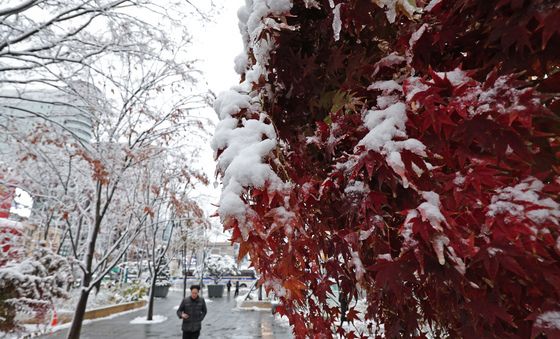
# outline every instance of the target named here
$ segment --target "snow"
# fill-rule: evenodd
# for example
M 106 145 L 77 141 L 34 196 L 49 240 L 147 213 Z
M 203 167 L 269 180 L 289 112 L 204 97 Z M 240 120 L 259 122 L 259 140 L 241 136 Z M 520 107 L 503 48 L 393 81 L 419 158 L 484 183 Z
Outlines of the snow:
M 240 53 L 234 60 L 234 68 L 237 74 L 243 74 L 246 70 L 248 66 L 248 57 L 246 53 Z
M 440 199 L 438 194 L 434 192 L 423 192 L 422 195 L 426 201 L 420 205 L 417 208 L 421 215 L 423 221 L 427 221 L 431 224 L 434 229 L 440 231 L 444 231 L 440 224 L 445 223 L 445 218 L 442 214 L 440 210 Z
M 344 192 L 347 194 L 361 194 L 369 192 L 369 187 L 362 181 L 351 181 L 345 188 Z
M 371 110 L 367 112 L 364 121 L 370 132 L 360 141 L 359 145 L 364 145 L 368 149 L 380 152 L 384 149 L 385 145 L 395 137 L 405 137 L 405 124 L 407 120 L 406 113 L 406 107 L 404 103 L 398 102 L 382 110 Z
M 448 255 L 450 259 L 453 263 L 453 266 L 460 274 L 465 275 L 466 271 L 466 265 L 462 259 L 457 255 L 453 247 L 449 246 L 448 248 L 447 246 Z M 448 245 L 447 243 L 446 246 Z
M 406 217 L 401 230 L 401 234 L 404 238 L 403 243 L 403 251 L 407 250 L 416 246 L 417 242 L 413 237 L 413 228 L 412 219 L 417 218 L 418 216 L 418 211 L 414 209 L 415 210 L 409 210 Z
M 541 191 L 544 185 L 541 181 L 533 177 L 529 177 L 513 187 L 505 187 L 497 190 L 495 195 L 492 196 L 491 203 L 488 207 L 487 216 L 491 217 L 495 217 L 502 214 L 506 214 L 506 221 L 512 218 L 527 218 L 536 224 L 542 224 L 546 222 L 550 222 L 556 225 L 559 225 L 558 219 L 560 218 L 560 204 L 549 198 L 541 198 Z M 527 211 L 526 207 L 531 207 Z
M 429 89 L 429 87 L 427 84 L 423 83 L 419 77 L 409 77 L 409 78 L 405 80 L 404 89 L 406 96 L 406 100 L 407 102 L 411 102 L 414 96 L 418 93 L 424 92 L 425 91 Z
M 428 26 L 425 22 L 421 27 L 412 34 L 409 40 L 409 49 L 412 49 L 417 42 L 425 32 Z
M 462 186 L 463 185 L 465 181 L 465 177 L 460 174 L 462 173 L 458 172 L 457 172 L 455 177 L 453 181 L 454 184 L 458 186 Z
M 482 83 L 478 83 L 468 76 L 466 72 L 457 68 L 452 71 L 446 72 L 436 72 L 439 78 L 447 78 L 454 87 L 468 85 L 463 94 L 460 98 L 455 98 L 453 104 L 459 109 L 464 109 L 468 111 L 470 117 L 495 112 L 499 114 L 509 114 L 530 111 L 530 107 L 521 104 L 520 101 L 532 90 L 528 88 L 517 89 L 511 82 L 513 81 L 510 77 L 506 76 L 499 77 L 490 87 Z M 430 88 L 429 84 L 433 84 L 433 80 L 423 80 L 418 77 L 409 77 L 404 82 L 403 89 L 406 95 L 406 100 L 409 104 L 415 95 L 425 91 Z M 540 101 L 537 97 L 530 101 L 530 105 L 540 105 Z M 513 151 L 508 145 L 508 154 Z
M 387 163 L 397 175 L 399 175 L 405 188 L 409 187 L 409 181 L 406 175 L 406 169 L 400 153 L 404 150 L 407 150 L 422 157 L 426 156 L 425 149 L 425 145 L 417 139 L 408 138 L 406 131 L 406 123 L 408 119 L 406 103 L 400 101 L 402 96 L 403 89 L 402 85 L 393 79 L 373 82 L 368 88 L 368 90 L 377 90 L 383 93 L 377 97 L 377 107 L 366 111 L 363 118 L 364 124 L 369 130 L 368 134 L 361 140 L 359 141 L 358 146 L 364 146 L 366 150 L 373 150 L 385 156 Z M 403 58 L 393 54 L 390 60 L 385 60 L 384 63 L 399 63 Z M 419 175 L 423 172 L 417 165 L 413 170 Z
M 130 321 L 130 324 L 155 324 L 165 322 L 168 318 L 162 315 L 154 315 L 152 320 L 147 320 L 147 317 L 145 316 L 136 317 L 136 318 Z
M 237 309 L 239 310 L 248 311 L 267 312 L 271 312 L 271 309 L 267 307 L 263 308 L 264 307 L 251 306 L 253 307 L 244 307 L 238 306 Z
M 401 102 L 397 102 L 383 109 L 377 110 L 371 110 L 367 112 L 364 118 L 365 126 L 371 131 L 357 144 L 365 146 L 369 150 L 373 150 L 382 154 L 386 155 L 388 164 L 401 177 L 406 188 L 408 185 L 408 181 L 406 177 L 404 164 L 401 158 L 400 151 L 405 149 L 421 156 L 425 156 L 425 146 L 419 141 L 415 139 L 407 139 L 406 128 L 405 124 L 407 120 L 406 109 L 406 105 Z M 378 85 L 382 88 L 394 88 L 396 84 L 388 83 Z M 392 141 L 396 138 L 406 139 L 402 141 Z
M 237 267 L 237 263 L 235 261 L 231 256 L 227 255 L 211 254 L 205 260 L 204 264 L 204 268 L 212 278 L 217 282 L 221 280 L 224 275 L 239 275 L 240 273 Z M 195 271 L 195 277 L 203 269 L 202 265 Z
M 362 230 L 360 230 L 359 239 L 361 241 L 363 241 L 367 239 L 373 233 L 374 229 L 374 227 L 373 227 L 366 231 Z
M 424 9 L 424 11 L 429 12 L 437 5 L 440 3 L 441 3 L 442 0 L 431 0 L 428 4 Z
M 223 188 L 218 210 L 221 220 L 235 219 L 239 222 L 242 236 L 246 241 L 252 228 L 249 220 L 253 212 L 241 198 L 248 188 L 263 188 L 266 184 L 269 191 L 282 190 L 287 187 L 269 165 L 267 159 L 277 146 L 277 137 L 274 127 L 260 105 L 260 92 L 253 89 L 263 76 L 267 76 L 266 67 L 270 59 L 270 53 L 275 47 L 274 37 L 262 38 L 261 33 L 266 29 L 295 29 L 280 23 L 269 16 L 281 17 L 289 14 L 292 7 L 292 0 L 248 0 L 245 5 L 238 10 L 239 26 L 244 41 L 245 51 L 235 59 L 235 68 L 238 73 L 244 73 L 245 79 L 242 83 L 220 94 L 214 105 L 214 109 L 221 120 L 218 124 L 211 145 L 217 156 L 217 170 L 223 177 Z M 254 63 L 249 63 L 250 57 L 251 53 L 254 58 Z
M 553 329 L 560 330 L 560 311 L 547 311 L 538 316 L 536 320 L 535 319 L 535 324 L 538 328 L 549 329 Z
M 399 101 L 399 97 L 395 95 L 384 95 L 382 96 L 378 96 L 376 100 L 377 105 L 379 109 L 385 109 L 390 106 L 398 102 Z
M 408 0 L 373 0 L 380 8 L 385 8 L 387 18 L 390 23 L 394 23 L 396 19 L 397 13 L 397 9 L 404 11 L 407 16 L 411 17 L 417 9 L 412 3 L 414 3 Z
M 9 228 L 17 230 L 24 230 L 24 225 L 20 222 L 8 219 L 2 218 L 0 218 L 0 228 Z
M 251 105 L 249 96 L 231 90 L 220 95 L 214 106 L 216 111 L 222 120 L 218 124 L 211 145 L 215 151 L 223 150 L 218 159 L 217 169 L 223 173 L 223 190 L 220 202 L 219 213 L 223 220 L 228 217 L 234 217 L 243 222 L 248 212 L 243 201 L 239 197 L 244 191 L 244 187 L 252 187 L 263 188 L 266 182 L 281 186 L 281 181 L 271 168 L 269 164 L 265 163 L 265 158 L 276 146 L 276 134 L 273 126 L 265 121 L 267 118 L 265 114 L 260 114 L 259 119 L 243 119 L 239 120 L 232 116 L 239 113 L 241 109 L 248 109 Z M 248 229 L 243 235 L 248 237 Z
M 488 253 L 490 256 L 494 256 L 498 254 L 498 253 L 502 253 L 504 251 L 498 248 L 492 247 L 488 247 L 487 249 Z
M 304 0 L 304 5 L 305 3 L 306 8 L 313 8 L 320 9 L 320 3 L 316 0 Z M 331 1 L 332 3 L 332 0 Z
M 214 103 L 214 109 L 218 114 L 221 119 L 224 119 L 239 112 L 241 109 L 250 108 L 250 96 L 238 92 L 236 91 L 230 90 L 220 93 L 220 94 Z
M 458 68 L 455 69 L 455 70 L 447 72 L 436 72 L 437 75 L 442 78 L 446 78 L 450 81 L 453 86 L 457 87 L 468 82 L 474 80 L 466 75 L 466 73 Z
M 351 256 L 352 254 L 351 266 L 355 268 L 354 269 L 356 276 L 357 281 L 361 281 L 365 272 L 362 261 L 361 260 L 358 253 L 356 251 L 352 251 Z
M 283 285 L 281 280 L 277 278 L 269 278 L 264 282 L 263 286 L 268 290 L 268 289 L 272 289 L 277 297 L 283 297 L 287 296 L 287 292 L 288 292 Z
M 444 265 L 445 264 L 445 260 L 444 253 L 445 246 L 448 246 L 450 241 L 447 237 L 441 234 L 439 234 L 434 237 L 432 241 L 432 244 L 440 265 Z
M 402 86 L 399 84 L 394 80 L 388 80 L 384 81 L 378 81 L 371 84 L 367 89 L 370 90 L 380 90 L 384 92 L 386 94 L 388 94 L 394 91 L 402 92 Z
M 272 14 L 274 14 L 278 15 L 290 11 L 292 7 L 292 1 L 290 0 L 267 0 L 266 2 L 271 11 Z M 257 2 L 259 1 L 254 1 Z
M 123 312 L 117 313 L 112 314 L 106 317 L 99 318 L 93 319 L 87 319 L 83 321 L 82 325 L 85 325 L 101 321 L 113 319 L 120 316 L 144 310 L 148 307 L 147 303 L 146 305 L 140 308 L 129 310 Z M 55 332 L 66 329 L 70 328 L 72 322 L 68 322 L 51 328 L 51 332 Z
M 332 25 L 334 37 L 334 40 L 337 41 L 340 39 L 340 34 L 342 26 L 341 18 L 340 9 L 341 4 L 338 4 L 334 7 L 333 12 L 333 21 Z
M 487 88 L 482 83 L 471 87 L 466 91 L 461 100 L 462 105 L 468 108 L 471 117 L 489 112 L 496 112 L 500 114 L 509 114 L 527 111 L 529 108 L 519 103 L 520 99 L 526 96 L 531 90 L 530 88 L 519 89 L 509 83 L 511 79 L 505 75 L 497 78 L 493 85 Z M 535 98 L 531 104 L 540 105 L 540 99 Z
M 379 254 L 377 255 L 377 259 L 382 260 L 389 261 L 393 261 L 393 259 L 391 255 L 391 254 L 386 253 L 388 254 Z
M 384 67 L 391 67 L 402 63 L 406 61 L 406 60 L 403 56 L 399 56 L 397 52 L 392 52 L 392 53 L 386 56 L 381 59 L 374 65 L 374 69 L 373 76 L 374 76 Z

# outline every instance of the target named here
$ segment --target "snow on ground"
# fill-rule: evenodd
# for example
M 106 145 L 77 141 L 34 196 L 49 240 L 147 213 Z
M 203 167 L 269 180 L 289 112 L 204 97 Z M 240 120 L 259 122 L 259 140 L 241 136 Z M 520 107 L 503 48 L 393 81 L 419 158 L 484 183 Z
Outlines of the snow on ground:
M 130 320 L 130 324 L 155 324 L 165 322 L 167 319 L 167 317 L 160 315 L 154 315 L 152 320 L 148 320 L 147 321 L 146 316 L 143 316 L 137 317 L 131 321 Z
M 143 307 L 130 310 L 118 313 L 113 314 L 106 317 L 93 319 L 84 320 L 82 324 L 82 325 L 86 325 L 92 323 L 100 321 L 112 319 L 119 316 L 139 311 L 139 310 L 143 310 L 147 308 L 147 305 L 143 306 Z M 70 328 L 71 324 L 71 322 L 63 324 L 50 328 L 50 332 L 52 333 L 65 329 Z M 36 329 L 37 330 L 31 331 L 28 332 L 39 332 L 31 336 L 36 336 L 45 334 L 45 332 L 43 331 L 39 331 L 39 327 L 35 325 Z
M 233 310 L 238 311 L 248 311 L 271 312 L 271 309 L 269 308 L 264 308 L 255 306 L 249 307 L 239 307 L 239 304 L 236 309 Z

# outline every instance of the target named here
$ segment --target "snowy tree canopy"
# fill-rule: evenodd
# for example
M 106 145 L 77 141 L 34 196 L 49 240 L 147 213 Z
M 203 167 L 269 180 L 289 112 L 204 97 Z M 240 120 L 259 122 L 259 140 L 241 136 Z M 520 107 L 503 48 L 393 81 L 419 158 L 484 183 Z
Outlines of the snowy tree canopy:
M 207 274 L 214 279 L 215 283 L 219 283 L 223 276 L 227 276 L 231 275 L 234 276 L 240 274 L 235 261 L 231 256 L 227 255 L 210 254 L 206 259 L 202 267 L 198 269 L 202 270 L 203 268 Z

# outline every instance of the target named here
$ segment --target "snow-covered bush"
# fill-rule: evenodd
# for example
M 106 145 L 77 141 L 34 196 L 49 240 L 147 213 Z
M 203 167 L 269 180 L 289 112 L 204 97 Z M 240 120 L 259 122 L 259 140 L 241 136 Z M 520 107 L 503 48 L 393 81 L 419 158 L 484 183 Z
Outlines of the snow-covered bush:
M 155 283 L 156 286 L 167 287 L 171 286 L 172 284 L 171 280 L 170 271 L 167 258 L 163 256 L 160 266 L 162 267 L 158 272 Z
M 30 257 L 20 261 L 16 260 L 9 261 L 0 267 L 0 332 L 15 332 L 21 329 L 16 319 L 17 314 L 27 314 L 44 323 L 49 320 L 47 316 L 55 298 L 68 298 L 67 291 L 73 280 L 71 269 L 67 260 L 45 248 L 38 248 L 32 252 Z
M 209 276 L 214 280 L 215 284 L 217 284 L 221 281 L 223 276 L 230 275 L 236 276 L 240 274 L 235 261 L 232 257 L 228 255 L 224 255 L 212 254 L 207 257 L 204 264 L 205 265 L 205 269 Z
M 149 288 L 148 284 L 141 282 L 135 282 L 120 288 L 115 291 L 116 301 L 118 303 L 123 303 L 137 301 L 143 299 L 148 294 Z

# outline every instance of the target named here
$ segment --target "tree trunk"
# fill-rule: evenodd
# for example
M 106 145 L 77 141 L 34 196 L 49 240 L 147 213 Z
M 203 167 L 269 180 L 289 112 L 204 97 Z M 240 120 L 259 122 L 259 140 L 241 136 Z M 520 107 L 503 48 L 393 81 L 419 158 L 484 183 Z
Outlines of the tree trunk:
M 187 275 L 186 258 L 187 258 L 185 245 L 183 245 L 182 253 L 181 266 L 181 267 L 183 271 L 183 299 L 187 298 L 186 297 L 187 279 Z
M 48 235 L 50 227 L 50 225 L 54 215 L 54 211 L 53 213 L 51 213 L 46 224 L 46 225 L 44 233 L 44 238 L 43 240 L 47 241 L 48 239 Z
M 89 290 L 82 290 L 74 315 L 70 329 L 68 333 L 67 339 L 79 339 L 82 325 L 84 319 L 87 303 L 89 295 Z
M 59 255 L 60 255 L 61 250 L 63 246 L 69 231 L 69 229 L 67 228 L 63 235 L 63 236 L 59 243 L 56 254 Z
M 155 272 L 152 278 L 150 291 L 148 309 L 147 320 L 150 321 L 153 319 L 153 313 L 155 297 L 155 288 L 157 275 Z
M 86 255 L 84 260 L 85 270 L 82 283 L 82 290 L 80 298 L 78 302 L 70 330 L 67 337 L 69 339 L 79 339 L 82 325 L 86 309 L 88 297 L 90 292 L 89 288 L 92 278 L 91 272 L 97 237 L 100 229 L 102 220 L 101 207 L 101 196 L 102 184 L 98 181 L 96 188 L 96 199 L 95 220 L 94 227 L 88 235 L 88 241 Z

